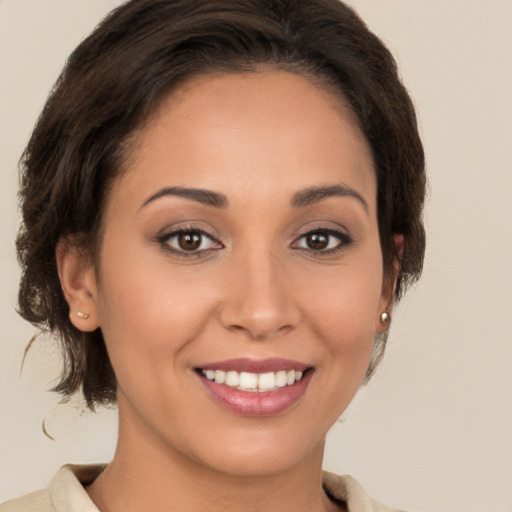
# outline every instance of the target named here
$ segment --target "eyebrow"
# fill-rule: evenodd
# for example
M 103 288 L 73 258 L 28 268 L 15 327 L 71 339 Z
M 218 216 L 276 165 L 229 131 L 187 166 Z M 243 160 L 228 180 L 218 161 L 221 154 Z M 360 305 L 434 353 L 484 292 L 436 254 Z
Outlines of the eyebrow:
M 369 206 L 365 199 L 354 189 L 344 184 L 336 184 L 334 185 L 316 187 L 311 187 L 298 192 L 294 196 L 291 203 L 292 207 L 298 208 L 308 206 L 319 202 L 331 197 L 351 197 L 356 199 L 364 208 L 369 213 Z
M 196 201 L 202 204 L 218 208 L 224 208 L 228 205 L 228 201 L 225 195 L 215 192 L 202 189 L 190 188 L 186 188 L 177 186 L 175 187 L 166 187 L 161 189 L 146 199 L 142 205 L 143 207 L 160 198 L 167 196 L 175 196 Z
M 311 187 L 307 188 L 296 193 L 293 197 L 290 205 L 295 208 L 305 207 L 322 201 L 331 197 L 352 197 L 359 201 L 367 213 L 370 210 L 365 199 L 354 189 L 344 184 L 336 184 L 327 186 Z M 141 207 L 144 207 L 150 203 L 160 198 L 167 196 L 175 196 L 196 201 L 202 204 L 218 208 L 224 208 L 228 206 L 228 198 L 223 194 L 203 189 L 189 188 L 175 186 L 173 187 L 164 187 L 145 200 Z

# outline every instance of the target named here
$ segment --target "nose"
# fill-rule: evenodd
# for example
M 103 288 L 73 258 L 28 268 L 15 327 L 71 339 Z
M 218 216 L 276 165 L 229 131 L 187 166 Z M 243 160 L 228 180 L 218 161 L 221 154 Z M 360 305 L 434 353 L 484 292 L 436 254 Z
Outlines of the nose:
M 294 329 L 301 320 L 301 311 L 293 293 L 293 283 L 279 258 L 269 252 L 259 251 L 242 255 L 229 265 L 228 275 L 224 282 L 225 293 L 220 316 L 223 326 L 232 331 L 240 331 L 253 340 L 263 340 L 281 335 Z

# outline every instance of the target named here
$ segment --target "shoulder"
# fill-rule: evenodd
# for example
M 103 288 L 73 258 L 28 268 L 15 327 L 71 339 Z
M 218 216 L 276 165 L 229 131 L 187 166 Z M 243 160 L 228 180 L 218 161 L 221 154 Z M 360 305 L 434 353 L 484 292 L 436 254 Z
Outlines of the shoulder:
M 370 498 L 363 488 L 355 479 L 348 475 L 340 476 L 324 471 L 323 474 L 323 484 L 325 491 L 329 497 L 335 501 L 345 502 L 348 512 L 405 512 L 400 510 L 383 505 Z
M 99 512 L 90 499 L 84 487 L 93 481 L 101 472 L 105 466 L 101 465 L 94 465 L 80 466 L 68 465 L 61 468 L 56 474 L 46 489 L 29 494 L 0 504 L 0 512 Z

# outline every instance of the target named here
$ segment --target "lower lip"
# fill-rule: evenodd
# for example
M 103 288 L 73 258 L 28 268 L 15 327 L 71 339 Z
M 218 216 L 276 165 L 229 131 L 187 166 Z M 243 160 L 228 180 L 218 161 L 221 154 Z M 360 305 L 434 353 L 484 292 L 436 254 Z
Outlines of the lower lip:
M 201 381 L 211 396 L 221 405 L 230 411 L 243 416 L 259 417 L 276 415 L 286 410 L 299 401 L 304 394 L 311 379 L 313 371 L 309 370 L 303 375 L 302 379 L 294 384 L 270 391 L 258 392 L 252 392 L 242 391 L 222 384 L 218 384 L 210 380 L 203 376 L 199 376 Z

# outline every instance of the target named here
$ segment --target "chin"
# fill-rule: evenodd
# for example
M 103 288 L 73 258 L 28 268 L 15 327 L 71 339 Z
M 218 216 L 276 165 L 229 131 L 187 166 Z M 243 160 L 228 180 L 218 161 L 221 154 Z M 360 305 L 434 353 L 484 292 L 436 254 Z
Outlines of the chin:
M 203 448 L 198 449 L 202 459 L 199 463 L 216 471 L 227 475 L 245 478 L 263 477 L 286 472 L 301 464 L 309 464 L 314 460 L 322 461 L 325 440 L 325 435 L 314 444 L 311 440 L 312 436 L 305 433 L 296 432 L 291 435 L 288 431 L 284 434 L 262 427 L 253 432 L 241 432 L 239 436 L 233 435 L 226 439 L 217 439 L 212 441 L 207 450 Z

